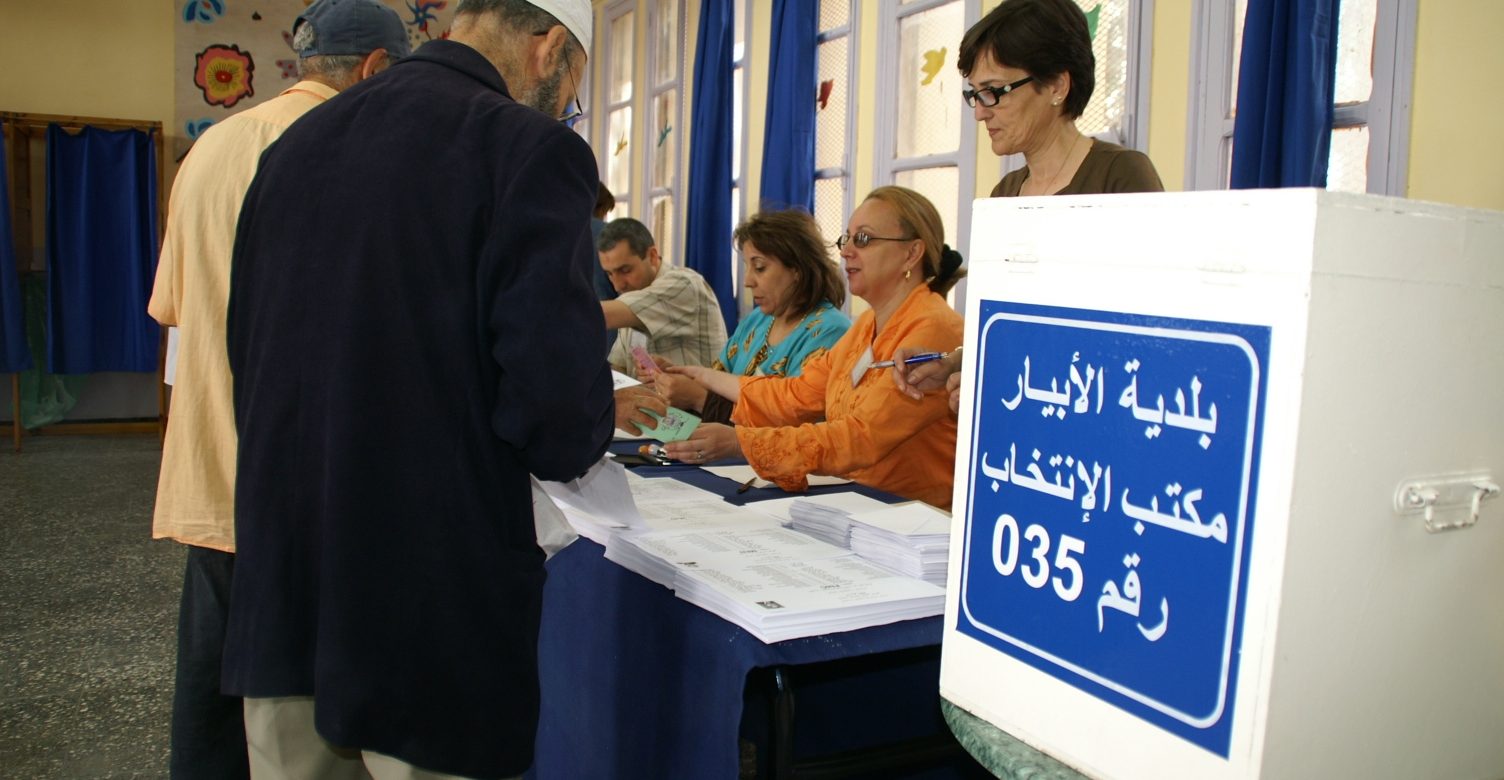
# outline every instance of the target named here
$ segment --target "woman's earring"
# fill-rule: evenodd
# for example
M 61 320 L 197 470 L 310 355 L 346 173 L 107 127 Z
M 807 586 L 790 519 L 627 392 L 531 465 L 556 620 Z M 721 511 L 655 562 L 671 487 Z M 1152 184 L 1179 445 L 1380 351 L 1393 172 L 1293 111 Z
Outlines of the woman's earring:
M 912 269 L 906 269 L 904 277 L 905 280 L 909 280 L 912 275 Z

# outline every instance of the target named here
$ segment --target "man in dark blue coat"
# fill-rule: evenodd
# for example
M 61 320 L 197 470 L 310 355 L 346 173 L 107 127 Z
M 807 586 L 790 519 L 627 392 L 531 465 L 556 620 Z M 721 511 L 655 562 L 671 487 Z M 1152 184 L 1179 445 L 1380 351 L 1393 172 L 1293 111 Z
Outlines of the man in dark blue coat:
M 244 697 L 253 769 L 280 776 L 331 776 L 351 764 L 403 761 L 422 770 L 477 777 L 519 775 L 531 765 L 538 704 L 536 649 L 544 571 L 534 532 L 528 474 L 561 481 L 578 476 L 602 455 L 613 428 L 612 379 L 599 351 L 603 320 L 591 283 L 597 261 L 588 229 L 599 177 L 589 147 L 559 121 L 584 73 L 591 21 L 589 0 L 462 0 L 450 34 L 305 115 L 268 150 L 243 206 L 234 255 L 227 334 L 238 432 L 237 547 L 223 680 L 225 692 Z

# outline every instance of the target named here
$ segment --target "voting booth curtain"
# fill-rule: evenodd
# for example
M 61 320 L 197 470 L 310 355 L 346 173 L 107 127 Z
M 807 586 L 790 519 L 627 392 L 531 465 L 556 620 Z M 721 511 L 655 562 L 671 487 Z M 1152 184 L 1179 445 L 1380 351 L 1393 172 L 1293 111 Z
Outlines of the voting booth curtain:
M 731 259 L 732 119 L 733 0 L 706 0 L 700 11 L 697 51 L 694 67 L 695 87 L 691 112 L 692 143 L 690 151 L 688 192 L 693 193 L 687 207 L 686 263 L 706 279 L 717 297 L 728 332 L 735 330 L 739 315 L 738 298 Z
M 777 209 L 793 207 L 812 212 L 815 168 L 815 132 L 817 79 L 816 58 L 819 21 L 819 0 L 775 0 L 772 15 L 770 67 L 760 201 L 764 208 Z
M 1339 0 L 1249 0 L 1245 20 L 1233 140 L 1230 186 L 1235 189 L 1283 187 L 1325 187 L 1333 118 Z
M 16 373 L 32 368 L 32 355 L 26 343 L 21 292 L 11 226 L 11 211 L 8 194 L 7 151 L 4 140 L 0 137 L 0 373 Z
M 52 124 L 47 130 L 46 241 L 49 287 L 47 353 L 48 368 L 54 373 L 71 374 L 107 371 L 156 372 L 160 337 L 158 325 L 145 313 L 153 282 L 157 249 L 157 168 L 152 133 L 138 130 L 103 130 L 86 126 L 75 136 Z

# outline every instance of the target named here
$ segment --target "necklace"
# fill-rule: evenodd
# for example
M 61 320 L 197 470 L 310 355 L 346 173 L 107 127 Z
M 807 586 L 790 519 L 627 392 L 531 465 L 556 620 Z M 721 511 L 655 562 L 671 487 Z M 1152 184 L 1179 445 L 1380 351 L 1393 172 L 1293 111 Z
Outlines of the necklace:
M 1060 164 L 1054 174 L 1042 187 L 1042 191 L 1037 194 L 1044 195 L 1048 195 L 1053 194 L 1059 178 L 1064 168 L 1068 163 L 1076 145 L 1083 136 L 1078 132 L 1076 137 L 1072 142 Z M 1032 168 L 1029 175 L 1032 176 Z

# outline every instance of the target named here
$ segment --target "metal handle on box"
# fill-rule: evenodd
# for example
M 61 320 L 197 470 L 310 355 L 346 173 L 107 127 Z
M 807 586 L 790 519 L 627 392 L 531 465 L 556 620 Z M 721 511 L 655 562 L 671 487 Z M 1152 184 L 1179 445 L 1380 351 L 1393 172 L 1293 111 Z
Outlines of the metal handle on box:
M 1478 522 L 1482 501 L 1499 497 L 1500 485 L 1487 474 L 1435 477 L 1410 480 L 1400 484 L 1395 495 L 1395 510 L 1402 515 L 1422 514 L 1426 531 L 1432 533 L 1469 527 Z M 1441 519 L 1446 514 L 1450 519 Z

